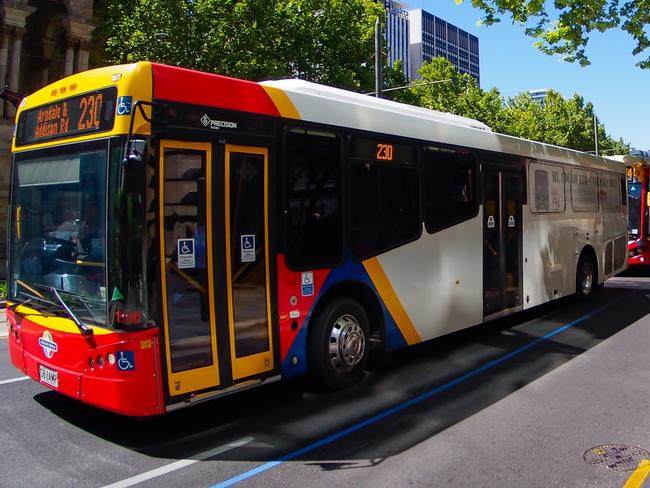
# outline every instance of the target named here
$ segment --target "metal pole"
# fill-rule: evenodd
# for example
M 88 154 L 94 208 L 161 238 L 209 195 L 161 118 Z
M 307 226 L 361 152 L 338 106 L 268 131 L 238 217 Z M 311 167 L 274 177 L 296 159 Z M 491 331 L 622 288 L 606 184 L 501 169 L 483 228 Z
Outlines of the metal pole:
M 375 23 L 375 96 L 380 99 L 382 96 L 383 75 L 382 74 L 382 38 L 380 20 L 378 16 Z
M 598 138 L 598 124 L 597 117 L 594 113 L 594 130 L 595 150 L 595 155 L 599 157 Z

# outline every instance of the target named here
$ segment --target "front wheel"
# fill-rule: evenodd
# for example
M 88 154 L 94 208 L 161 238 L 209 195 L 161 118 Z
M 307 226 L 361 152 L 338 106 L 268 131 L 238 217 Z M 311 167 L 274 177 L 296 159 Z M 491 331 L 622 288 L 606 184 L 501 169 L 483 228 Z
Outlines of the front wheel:
M 368 360 L 369 344 L 369 326 L 367 316 L 363 307 L 354 300 L 346 298 L 339 298 L 326 305 L 315 319 L 308 343 L 309 364 L 310 372 L 316 380 L 330 390 L 338 390 L 352 385 L 361 379 Z
M 576 292 L 579 297 L 586 297 L 592 294 L 596 285 L 596 278 L 595 267 L 592 259 L 586 255 L 582 255 L 579 260 L 576 273 Z

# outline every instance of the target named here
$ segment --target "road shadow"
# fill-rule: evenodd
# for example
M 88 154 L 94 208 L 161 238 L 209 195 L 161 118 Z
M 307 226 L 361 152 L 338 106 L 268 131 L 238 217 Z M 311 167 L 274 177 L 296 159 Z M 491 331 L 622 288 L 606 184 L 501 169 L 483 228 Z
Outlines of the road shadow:
M 243 447 L 218 455 L 217 459 L 240 461 L 270 461 L 310 445 L 297 459 L 321 465 L 324 470 L 363 468 L 374 465 L 427 439 L 486 408 L 576 357 L 650 313 L 649 286 L 636 287 L 622 282 L 603 290 L 593 298 L 580 301 L 568 298 L 403 350 L 377 358 L 361 383 L 351 389 L 330 394 L 300 391 L 291 384 L 276 383 L 201 404 L 160 417 L 142 420 L 127 418 L 88 406 L 53 392 L 38 393 L 34 399 L 61 419 L 107 441 L 153 457 L 187 459 L 198 453 L 250 435 L 255 440 Z M 569 325 L 564 332 L 547 337 L 559 328 Z M 332 442 L 313 443 L 331 435 Z

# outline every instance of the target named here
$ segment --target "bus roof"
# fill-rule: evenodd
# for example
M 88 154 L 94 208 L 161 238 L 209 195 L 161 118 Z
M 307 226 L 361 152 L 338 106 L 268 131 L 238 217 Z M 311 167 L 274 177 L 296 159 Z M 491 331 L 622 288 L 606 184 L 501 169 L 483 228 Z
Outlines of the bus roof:
M 636 155 L 613 155 L 609 156 L 606 156 L 607 159 L 611 159 L 615 161 L 623 163 L 626 165 L 630 165 L 639 163 L 647 165 L 650 165 L 650 159 L 648 158 Z
M 625 171 L 621 165 L 607 159 L 571 149 L 537 142 L 493 132 L 489 126 L 473 119 L 413 106 L 339 89 L 299 80 L 291 80 L 264 81 L 259 84 L 266 88 L 271 88 L 281 91 L 289 98 L 301 120 L 368 131 L 388 134 L 441 143 L 490 151 L 567 164 L 604 168 L 619 172 Z

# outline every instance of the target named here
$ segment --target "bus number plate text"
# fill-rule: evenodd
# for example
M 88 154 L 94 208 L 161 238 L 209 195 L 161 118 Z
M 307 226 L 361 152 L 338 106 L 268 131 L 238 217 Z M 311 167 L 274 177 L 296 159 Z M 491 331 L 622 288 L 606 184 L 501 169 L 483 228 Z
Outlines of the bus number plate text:
M 39 374 L 41 383 L 43 383 L 52 387 L 57 388 L 59 387 L 58 380 L 58 372 L 48 368 L 42 365 L 39 365 Z

